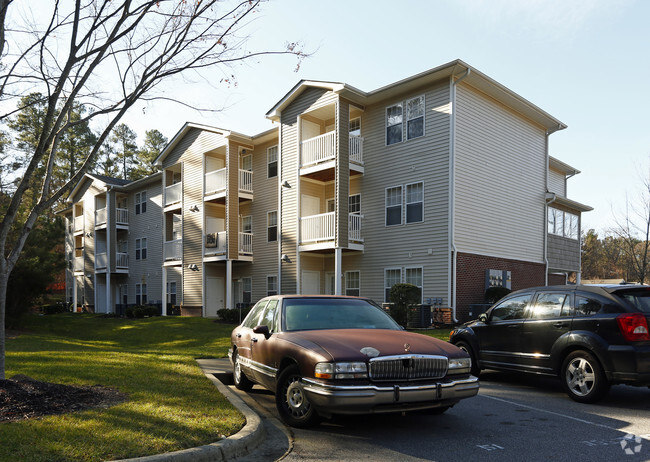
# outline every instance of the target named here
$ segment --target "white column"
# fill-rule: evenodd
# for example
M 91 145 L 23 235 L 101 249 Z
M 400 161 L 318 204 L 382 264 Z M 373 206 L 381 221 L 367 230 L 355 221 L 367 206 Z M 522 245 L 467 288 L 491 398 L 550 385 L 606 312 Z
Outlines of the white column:
M 75 275 L 74 274 L 74 265 L 73 267 L 73 309 L 76 311 L 78 301 L 77 296 L 77 289 L 78 291 L 77 284 L 77 279 Z
M 232 260 L 228 259 L 230 260 L 226 260 L 226 308 L 231 309 L 233 308 L 233 304 L 232 281 Z
M 342 268 L 342 248 L 337 247 L 335 250 L 335 295 L 342 295 L 342 281 L 343 277 Z
M 109 261 L 106 276 L 106 313 L 109 313 L 114 312 L 112 305 L 112 293 L 111 280 L 110 263 L 110 259 Z
M 113 231 L 111 219 L 114 214 L 112 210 L 111 192 L 107 190 L 106 196 L 107 200 L 106 209 L 106 228 L 107 250 L 106 284 L 106 313 L 110 313 L 114 312 L 112 301 L 111 272 L 112 249 L 111 242 Z M 96 231 L 95 233 L 95 240 L 96 238 Z
M 162 268 L 162 316 L 167 316 L 167 269 L 164 265 Z

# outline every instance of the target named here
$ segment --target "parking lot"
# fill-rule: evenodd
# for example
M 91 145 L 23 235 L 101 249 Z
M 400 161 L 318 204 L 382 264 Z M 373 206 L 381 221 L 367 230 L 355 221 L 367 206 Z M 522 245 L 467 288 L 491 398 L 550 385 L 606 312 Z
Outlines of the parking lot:
M 614 386 L 606 398 L 598 404 L 587 405 L 574 402 L 567 397 L 558 379 L 485 371 L 481 376 L 481 390 L 478 396 L 463 401 L 441 416 L 418 414 L 339 417 L 307 430 L 287 428 L 278 420 L 273 395 L 256 385 L 249 394 L 237 392 L 265 421 L 270 437 L 265 445 L 243 460 L 339 460 L 343 461 L 364 460 L 437 460 L 441 461 L 496 460 L 650 461 L 650 390 L 644 387 Z

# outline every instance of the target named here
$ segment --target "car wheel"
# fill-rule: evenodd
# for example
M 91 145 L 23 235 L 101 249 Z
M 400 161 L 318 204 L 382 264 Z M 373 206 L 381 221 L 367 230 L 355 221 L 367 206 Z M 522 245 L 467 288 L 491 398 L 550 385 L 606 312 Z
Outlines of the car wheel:
M 472 348 L 464 341 L 460 341 L 455 344 L 455 346 L 464 351 L 470 356 L 471 364 L 470 373 L 477 377 L 480 375 L 480 369 Z
M 276 399 L 276 406 L 281 417 L 284 422 L 291 426 L 299 428 L 304 428 L 315 425 L 320 421 L 320 417 L 315 410 L 307 398 L 298 368 L 295 364 L 286 368 L 281 372 L 277 382 Z
M 595 402 L 604 396 L 609 389 L 609 384 L 601 367 L 598 361 L 593 355 L 586 351 L 574 351 L 566 357 L 563 363 L 561 371 L 561 377 L 563 385 L 569 397 L 578 402 L 587 403 L 591 403 Z
M 239 355 L 236 349 L 233 353 L 233 380 L 236 387 L 240 390 L 245 391 L 249 391 L 253 387 L 254 383 L 248 379 L 241 369 L 241 364 L 239 360 Z

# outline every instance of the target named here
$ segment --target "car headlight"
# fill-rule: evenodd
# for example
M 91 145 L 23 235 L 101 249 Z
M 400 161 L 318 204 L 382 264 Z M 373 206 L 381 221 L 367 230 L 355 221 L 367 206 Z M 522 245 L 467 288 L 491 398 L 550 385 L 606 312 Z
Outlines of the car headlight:
M 471 368 L 471 358 L 450 358 L 448 361 L 448 373 L 451 374 L 469 373 Z
M 315 377 L 325 379 L 351 379 L 366 378 L 368 377 L 366 364 L 363 362 L 341 362 L 337 363 L 318 363 L 315 368 Z

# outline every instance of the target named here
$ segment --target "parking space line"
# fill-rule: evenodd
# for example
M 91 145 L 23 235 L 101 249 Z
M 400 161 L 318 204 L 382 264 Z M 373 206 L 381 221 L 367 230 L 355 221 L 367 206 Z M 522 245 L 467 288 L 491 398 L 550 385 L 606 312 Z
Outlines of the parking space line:
M 479 394 L 478 396 L 514 405 L 520 407 L 561 417 L 563 417 L 575 421 L 619 432 L 621 430 L 607 425 L 601 424 L 578 418 L 564 414 L 559 413 L 542 409 L 527 405 L 519 403 L 505 399 L 487 395 L 483 394 Z

